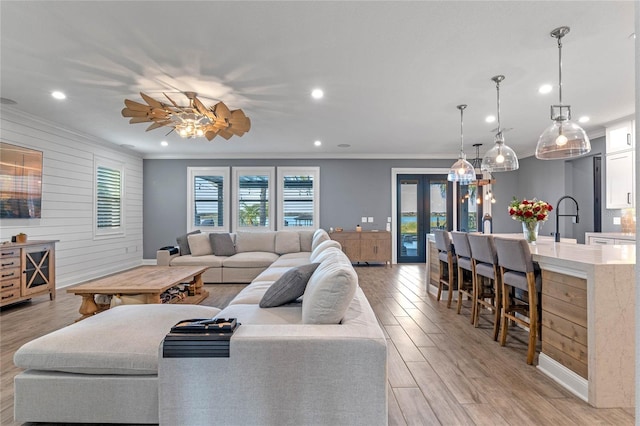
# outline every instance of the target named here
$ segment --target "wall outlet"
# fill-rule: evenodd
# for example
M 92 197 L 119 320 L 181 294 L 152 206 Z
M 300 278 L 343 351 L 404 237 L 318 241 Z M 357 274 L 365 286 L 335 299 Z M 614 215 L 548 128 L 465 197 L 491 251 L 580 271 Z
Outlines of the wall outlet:
M 368 221 L 369 223 L 373 223 L 374 222 L 374 218 L 372 217 L 368 217 Z
M 616 225 L 620 225 L 621 223 L 621 217 L 613 217 L 613 224 Z

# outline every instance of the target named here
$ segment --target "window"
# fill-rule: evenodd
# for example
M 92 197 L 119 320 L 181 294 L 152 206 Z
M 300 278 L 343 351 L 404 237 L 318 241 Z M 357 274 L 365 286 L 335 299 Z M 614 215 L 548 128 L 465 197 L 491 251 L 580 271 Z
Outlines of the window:
M 233 173 L 235 186 L 233 207 L 234 223 L 234 229 L 274 230 L 273 209 L 273 201 L 272 203 L 273 191 L 272 185 L 274 174 L 274 167 L 268 167 L 254 168 L 252 167 L 238 167 L 233 169 Z
M 124 235 L 124 208 L 123 204 L 124 172 L 124 168 L 122 164 L 103 159 L 94 158 L 95 178 L 95 185 L 94 189 L 95 197 L 95 221 L 94 236 L 120 236 Z
M 314 229 L 319 227 L 319 167 L 306 168 L 300 167 L 278 167 L 278 180 L 279 184 L 278 189 L 279 198 L 278 211 L 278 229 L 305 228 Z
M 229 231 L 229 190 L 228 186 L 229 178 L 229 168 L 225 167 L 188 167 L 188 221 L 187 226 L 189 230 L 199 229 L 215 231 Z

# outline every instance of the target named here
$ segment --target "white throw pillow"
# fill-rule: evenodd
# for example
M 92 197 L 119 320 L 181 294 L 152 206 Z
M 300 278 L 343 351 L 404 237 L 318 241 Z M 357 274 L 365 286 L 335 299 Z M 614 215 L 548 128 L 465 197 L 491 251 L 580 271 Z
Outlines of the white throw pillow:
M 354 297 L 358 284 L 357 274 L 346 258 L 340 257 L 334 261 L 321 263 L 309 280 L 303 296 L 302 309 L 302 323 L 307 324 L 339 324 L 343 318 Z
M 310 256 L 310 262 L 316 262 L 316 258 L 325 250 L 331 247 L 334 247 L 340 250 L 341 250 L 342 247 L 341 247 L 340 243 L 334 240 L 328 240 L 320 243 L 312 252 Z
M 330 236 L 329 235 L 324 229 L 320 228 L 314 232 L 312 240 L 311 251 L 315 250 L 315 249 L 318 245 L 324 241 L 329 240 L 330 240 Z
M 206 233 L 201 233 L 199 234 L 192 234 L 187 236 L 190 251 L 192 256 L 201 256 L 214 254 L 213 253 L 210 242 L 209 235 Z

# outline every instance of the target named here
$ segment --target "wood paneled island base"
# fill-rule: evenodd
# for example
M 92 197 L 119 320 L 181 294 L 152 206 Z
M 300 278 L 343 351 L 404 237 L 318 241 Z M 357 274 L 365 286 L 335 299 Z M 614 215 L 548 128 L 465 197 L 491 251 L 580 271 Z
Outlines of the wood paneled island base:
M 208 268 L 197 266 L 142 266 L 82 284 L 68 289 L 67 292 L 82 296 L 82 301 L 79 311 L 82 316 L 78 321 L 89 317 L 109 308 L 108 306 L 98 306 L 95 301 L 95 294 L 114 295 L 146 295 L 146 303 L 161 303 L 160 294 L 166 290 L 182 283 L 191 283 L 195 288 L 195 295 L 175 302 L 182 303 L 198 304 L 210 294 L 203 288 L 202 273 Z

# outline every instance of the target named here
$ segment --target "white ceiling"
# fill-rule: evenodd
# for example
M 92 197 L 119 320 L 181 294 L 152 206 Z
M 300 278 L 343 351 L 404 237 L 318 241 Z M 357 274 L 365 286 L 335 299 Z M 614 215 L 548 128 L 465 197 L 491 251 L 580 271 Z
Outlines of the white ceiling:
M 0 1 L 1 27 L 1 96 L 16 101 L 16 105 L 3 105 L 119 145 L 130 145 L 145 158 L 322 157 L 386 158 L 455 158 L 459 149 L 460 117 L 456 104 L 468 103 L 464 122 L 465 150 L 470 158 L 475 156 L 472 143 L 484 143 L 482 153 L 491 146 L 495 124 L 485 124 L 484 117 L 496 113 L 496 89 L 491 77 L 501 73 L 507 77 L 501 86 L 501 116 L 507 143 L 522 157 L 532 155 L 539 134 L 549 125 L 549 106 L 558 102 L 558 48 L 549 31 L 564 24 L 572 28 L 563 41 L 563 95 L 565 103 L 571 104 L 574 118 L 587 114 L 592 120 L 583 127 L 592 134 L 601 134 L 604 124 L 634 114 L 634 1 L 492 1 L 354 2 L 137 1 L 34 2 Z M 196 91 L 207 106 L 221 99 L 232 109 L 242 108 L 252 121 L 252 130 L 241 138 L 184 140 L 166 128 L 145 132 L 147 124 L 131 124 L 120 115 L 124 99 L 140 100 L 140 90 L 159 99 L 164 92 L 187 105 L 179 91 Z M 325 98 L 318 102 L 308 96 L 315 86 L 325 90 Z M 536 91 L 542 83 L 555 84 L 553 93 L 543 96 Z M 69 98 L 61 102 L 49 96 L 52 90 L 63 90 Z M 313 145 L 315 139 L 324 142 L 320 149 Z M 159 146 L 162 139 L 170 142 L 168 147 Z

